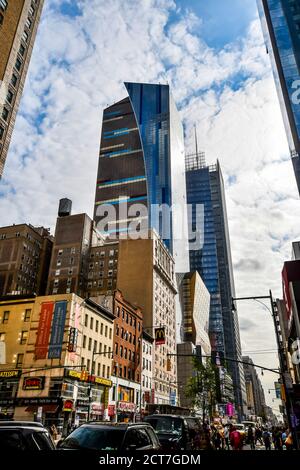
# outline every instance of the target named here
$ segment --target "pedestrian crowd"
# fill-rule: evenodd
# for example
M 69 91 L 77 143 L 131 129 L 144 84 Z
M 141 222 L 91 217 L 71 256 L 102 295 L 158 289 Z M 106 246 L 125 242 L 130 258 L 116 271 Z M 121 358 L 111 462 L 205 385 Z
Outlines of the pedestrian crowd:
M 216 450 L 233 450 L 237 451 L 245 449 L 245 445 L 249 450 L 254 450 L 258 448 L 268 450 L 293 450 L 293 441 L 291 432 L 287 429 L 278 426 L 274 426 L 270 429 L 263 427 L 248 426 L 244 431 L 233 424 L 222 425 L 220 424 L 207 425 L 206 426 L 206 431 L 210 444 L 210 448 Z

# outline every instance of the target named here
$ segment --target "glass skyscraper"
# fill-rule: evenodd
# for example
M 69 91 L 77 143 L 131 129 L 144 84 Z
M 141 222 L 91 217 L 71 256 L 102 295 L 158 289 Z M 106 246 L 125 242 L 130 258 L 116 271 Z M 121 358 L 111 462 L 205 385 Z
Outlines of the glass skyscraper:
M 180 234 L 180 228 L 185 227 L 187 233 L 187 222 L 185 165 L 183 131 L 182 124 L 168 85 L 154 84 L 125 83 L 128 93 L 127 97 L 104 110 L 95 202 L 94 219 L 98 227 L 105 220 L 104 232 L 117 239 L 129 236 L 132 223 L 139 218 L 133 205 L 140 204 L 141 227 L 155 229 L 163 240 L 175 259 L 175 268 L 177 272 L 189 272 L 189 262 L 188 239 L 187 234 Z M 116 224 L 112 214 L 105 215 L 104 210 L 112 206 L 116 211 Z M 165 231 L 169 221 L 170 232 L 167 236 Z M 173 205 L 177 206 L 177 210 L 167 211 Z M 160 211 L 163 206 L 166 211 Z
M 277 90 L 290 149 L 299 193 L 300 191 L 300 85 L 300 0 L 257 0 L 258 8 L 266 44 L 271 60 L 272 67 Z
M 236 360 L 242 360 L 239 329 L 237 313 L 232 310 L 232 297 L 235 297 L 235 292 L 228 225 L 223 180 L 219 163 L 213 166 L 207 166 L 195 156 L 187 156 L 186 163 L 187 198 L 189 204 L 193 205 L 190 223 L 193 231 L 197 231 L 195 204 L 204 205 L 204 224 L 203 245 L 199 250 L 190 250 L 190 265 L 191 271 L 198 271 L 210 294 L 209 334 L 212 350 L 228 358 Z M 228 361 L 227 366 L 233 380 L 235 392 L 235 399 L 240 417 L 244 414 L 246 402 L 246 394 L 243 367 L 238 363 Z

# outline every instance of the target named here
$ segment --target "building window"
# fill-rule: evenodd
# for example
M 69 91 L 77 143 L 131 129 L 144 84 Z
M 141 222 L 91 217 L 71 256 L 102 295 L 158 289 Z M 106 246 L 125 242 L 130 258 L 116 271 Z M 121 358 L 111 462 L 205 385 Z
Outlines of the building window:
M 57 261 L 57 266 L 61 266 L 61 261 L 59 258 Z
M 99 280 L 98 283 L 98 287 L 103 287 L 103 280 Z
M 96 320 L 95 329 L 96 332 L 98 332 L 99 328 L 99 322 L 100 321 Z
M 105 365 L 103 365 L 102 368 L 102 377 L 105 377 Z
M 16 364 L 16 368 L 21 368 L 23 363 L 24 355 L 25 354 L 18 354 L 17 357 Z
M 8 311 L 4 311 L 2 322 L 3 324 L 7 324 L 9 319 L 9 316 L 10 312 Z
M 2 114 L 2 118 L 6 121 L 7 121 L 9 113 L 8 109 L 4 107 L 3 110 Z
M 110 250 L 109 252 L 109 256 L 112 257 L 114 256 L 114 250 Z
M 90 371 L 90 359 L 87 359 L 87 370 Z
M 118 355 L 118 343 L 115 343 L 115 354 Z
M 101 323 L 100 330 L 100 334 L 103 335 L 103 323 Z
M 55 276 L 59 276 L 60 274 L 60 269 L 57 269 L 55 273 Z
M 70 294 L 71 290 L 71 289 L 69 286 L 66 290 L 66 293 L 69 294 Z
M 7 0 L 0 0 L 0 6 L 3 11 L 6 10 L 8 4 Z
M 58 251 L 58 255 L 61 256 L 63 253 L 63 249 L 61 249 Z
M 92 343 L 92 338 L 89 338 L 88 346 L 88 350 L 91 351 Z
M 73 268 L 70 268 L 68 272 L 69 275 L 72 275 L 73 273 Z
M 24 318 L 24 322 L 28 322 L 30 321 L 31 313 L 31 309 L 26 309 L 25 312 Z
M 76 252 L 76 247 L 72 247 L 71 250 L 71 254 L 75 254 Z
M 84 335 L 83 338 L 83 348 L 86 348 L 86 335 Z
M 98 366 L 97 375 L 100 376 L 100 372 L 101 364 L 98 364 Z
M 8 90 L 8 91 L 7 95 L 6 100 L 11 104 L 13 100 L 13 96 L 14 96 L 11 90 Z
M 15 68 L 19 71 L 21 70 L 22 64 L 21 60 L 18 58 L 17 59 L 15 64 Z
M 29 9 L 29 15 L 34 16 L 35 10 L 33 6 L 32 5 Z
M 57 286 L 59 285 L 59 281 L 60 280 L 56 279 L 54 281 L 54 286 L 58 287 Z
M 110 368 L 111 367 L 107 366 L 107 378 L 110 378 Z
M 89 315 L 85 314 L 85 327 L 89 326 L 88 325 L 88 316 Z
M 105 329 L 105 337 L 107 337 L 108 331 L 108 327 L 106 324 Z
M 53 294 L 57 294 L 58 293 L 58 289 L 57 288 L 53 288 L 52 293 Z
M 105 251 L 101 251 L 100 256 L 100 257 L 104 258 L 102 257 L 105 257 Z
M 26 21 L 25 26 L 29 29 L 30 29 L 32 25 L 32 21 L 28 18 Z
M 22 344 L 22 345 L 27 343 L 28 335 L 28 331 L 22 331 L 21 334 L 20 340 L 20 344 Z
M 127 348 L 124 348 L 124 358 L 127 359 Z
M 71 265 L 74 264 L 74 259 L 72 256 L 70 259 L 70 263 Z
M 112 328 L 110 328 L 109 333 L 109 339 L 112 339 Z
M 94 320 L 91 316 L 90 321 L 90 328 L 92 331 L 93 327 L 93 322 Z
M 1 125 L 0 128 L 0 138 L 1 140 L 4 134 L 4 129 Z
M 0 335 L 0 341 L 4 342 L 5 340 L 5 332 L 1 332 Z
M 124 346 L 120 345 L 120 357 L 123 357 L 123 347 Z
M 112 269 L 111 271 L 110 269 L 108 272 L 108 277 L 112 277 L 113 273 Z
M 25 50 L 25 48 L 23 44 L 21 44 L 19 50 L 20 55 L 23 56 L 24 56 L 26 48 Z
M 27 32 L 25 30 L 22 35 L 22 39 L 26 42 L 28 41 L 29 36 Z

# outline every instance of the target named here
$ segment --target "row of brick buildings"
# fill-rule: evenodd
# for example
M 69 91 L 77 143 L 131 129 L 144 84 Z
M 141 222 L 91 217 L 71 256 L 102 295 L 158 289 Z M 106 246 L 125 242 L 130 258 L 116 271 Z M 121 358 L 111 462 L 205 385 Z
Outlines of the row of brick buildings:
M 177 396 L 177 385 L 175 287 L 174 262 L 168 250 L 154 231 L 145 239 L 104 240 L 95 229 L 92 220 L 85 214 L 71 215 L 71 201 L 62 200 L 60 204 L 54 237 L 47 229 L 24 224 L 0 228 L 0 342 L 6 343 L 6 360 L 2 362 L 0 376 L 0 407 L 2 413 L 12 414 L 23 419 L 28 417 L 21 400 L 29 398 L 23 387 L 23 377 L 43 377 L 44 388 L 32 396 L 32 404 L 25 408 L 37 412 L 39 406 L 52 406 L 48 414 L 61 412 L 63 401 L 58 405 L 58 396 L 53 397 L 52 380 L 61 385 L 57 390 L 63 400 L 72 398 L 74 403 L 73 419 L 78 421 L 87 411 L 82 385 L 88 386 L 89 382 L 81 384 L 80 373 L 85 370 L 88 377 L 97 377 L 97 386 L 103 393 L 96 391 L 91 405 L 98 402 L 98 415 L 116 419 L 117 414 L 139 413 L 145 409 L 145 403 L 170 403 L 170 396 Z M 56 359 L 40 358 L 36 351 L 38 341 L 45 333 L 45 326 L 38 326 L 42 321 L 47 323 L 48 335 L 43 348 L 51 348 L 51 337 L 61 331 L 61 350 Z M 64 324 L 55 324 L 56 304 L 62 303 L 66 311 Z M 153 340 L 154 330 L 163 326 L 165 333 L 165 343 L 156 346 Z M 9 380 L 13 389 L 8 393 L 6 371 L 20 371 Z M 76 346 L 73 352 L 68 351 L 70 337 L 76 336 Z M 45 320 L 44 304 L 46 309 L 49 302 L 52 320 Z M 33 369 L 60 367 L 43 371 L 29 372 Z M 76 381 L 76 386 L 71 387 L 63 381 Z M 99 319 L 88 317 L 93 310 Z M 99 320 L 103 315 L 106 319 L 106 326 Z M 76 414 L 75 409 L 83 409 L 82 415 Z

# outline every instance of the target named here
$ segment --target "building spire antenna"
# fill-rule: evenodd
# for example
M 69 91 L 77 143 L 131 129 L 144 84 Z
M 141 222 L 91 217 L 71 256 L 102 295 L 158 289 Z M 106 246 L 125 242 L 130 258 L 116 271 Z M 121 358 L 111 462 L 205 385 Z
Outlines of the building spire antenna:
M 197 135 L 197 131 L 196 124 L 194 124 L 195 140 L 195 144 L 196 154 L 197 164 L 199 159 L 198 154 L 198 146 Z

